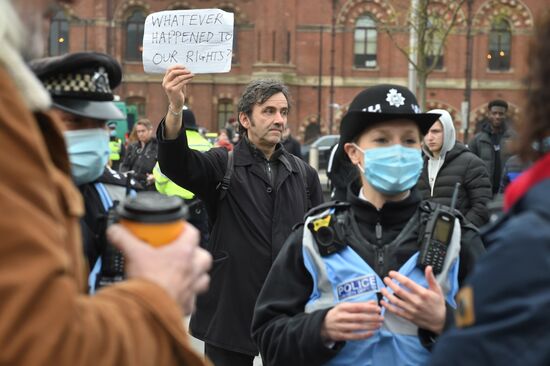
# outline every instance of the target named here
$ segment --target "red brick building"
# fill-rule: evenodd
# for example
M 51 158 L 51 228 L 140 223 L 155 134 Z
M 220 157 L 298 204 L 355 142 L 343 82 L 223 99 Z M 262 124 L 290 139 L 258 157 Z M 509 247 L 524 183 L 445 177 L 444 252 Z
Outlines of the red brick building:
M 234 12 L 236 36 L 232 69 L 230 73 L 197 75 L 190 87 L 188 104 L 194 111 L 200 125 L 214 131 L 223 126 L 228 118 L 236 114 L 236 105 L 244 85 L 254 78 L 270 77 L 282 80 L 290 87 L 294 102 L 289 121 L 294 134 L 302 139 L 310 139 L 317 134 L 337 133 L 340 119 L 355 94 L 367 86 L 383 82 L 407 85 L 408 62 L 396 45 L 406 46 L 410 40 L 407 28 L 401 27 L 410 6 L 410 0 L 192 0 L 182 1 L 160 0 L 98 0 L 77 2 L 74 6 L 59 8 L 50 26 L 48 49 L 50 55 L 87 50 L 101 51 L 115 56 L 124 67 L 123 85 L 116 91 L 127 103 L 136 105 L 141 116 L 158 121 L 167 111 L 167 102 L 161 86 L 162 75 L 144 74 L 140 50 L 144 19 L 148 13 L 170 9 L 218 8 Z M 510 102 L 512 115 L 516 118 L 521 116 L 524 88 L 522 82 L 527 70 L 526 62 L 528 45 L 536 14 L 550 7 L 550 0 L 472 0 L 471 4 L 472 36 L 471 100 L 470 131 L 486 111 L 486 103 L 493 98 L 502 98 Z M 457 25 L 448 36 L 439 66 L 428 78 L 427 108 L 446 108 L 454 117 L 457 128 L 462 129 L 461 104 L 465 100 L 468 8 L 465 0 L 458 13 Z M 450 0 L 431 0 L 430 10 L 446 7 Z M 394 40 L 383 30 L 383 25 L 391 27 Z

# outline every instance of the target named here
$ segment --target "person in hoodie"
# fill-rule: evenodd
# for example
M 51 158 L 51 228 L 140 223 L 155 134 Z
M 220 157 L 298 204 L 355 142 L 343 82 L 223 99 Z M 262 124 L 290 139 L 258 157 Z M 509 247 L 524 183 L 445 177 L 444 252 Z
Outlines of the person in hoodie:
M 439 120 L 434 123 L 424 138 L 422 148 L 425 154 L 423 170 L 418 182 L 417 187 L 422 198 L 450 206 L 456 182 L 460 183 L 457 199 L 456 207 L 470 222 L 479 227 L 487 223 L 489 219 L 489 212 L 486 205 L 492 198 L 491 185 L 487 170 L 482 160 L 474 154 L 464 145 L 456 140 L 456 133 L 452 118 L 447 111 L 440 109 L 435 109 L 427 112 L 440 115 Z

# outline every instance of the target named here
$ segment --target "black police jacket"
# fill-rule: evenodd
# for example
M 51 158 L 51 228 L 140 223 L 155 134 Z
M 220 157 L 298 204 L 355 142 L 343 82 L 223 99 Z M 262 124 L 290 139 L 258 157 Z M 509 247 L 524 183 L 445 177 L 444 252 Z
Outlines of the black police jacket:
M 199 152 L 188 148 L 186 134 L 182 133 L 174 140 L 163 140 L 164 120 L 159 127 L 157 134 L 159 145 L 159 162 L 162 172 L 177 184 L 195 193 L 205 204 L 212 223 L 212 228 L 208 248 L 214 258 L 209 291 L 198 298 L 196 311 L 191 320 L 191 331 L 194 336 L 216 346 L 254 356 L 258 352 L 249 333 L 255 301 L 274 259 L 279 252 L 294 225 L 302 221 L 307 208 L 304 183 L 295 159 L 280 146 L 269 161 L 244 138 L 234 148 L 234 169 L 227 194 L 220 200 L 220 191 L 217 187 L 224 177 L 228 163 L 228 152 L 223 148 L 215 148 L 205 152 Z M 306 166 L 306 176 L 312 205 L 316 206 L 322 202 L 322 192 L 318 176 L 313 168 Z
M 253 337 L 261 352 L 265 365 L 320 365 L 327 362 L 338 353 L 342 346 L 338 343 L 334 349 L 327 348 L 320 335 L 322 325 L 329 308 L 305 314 L 304 309 L 313 289 L 313 282 L 309 273 L 305 267 L 302 250 L 303 225 L 293 231 L 274 264 L 257 301 L 252 327 Z M 422 204 L 417 193 L 414 189 L 407 198 L 398 202 L 388 202 L 379 210 L 369 203 L 358 198 L 360 182 L 356 180 L 348 189 L 349 212 L 353 219 L 347 232 L 348 238 L 347 243 L 375 270 L 380 277 L 385 277 L 390 270 L 398 270 L 419 248 L 417 236 L 411 235 L 398 246 L 388 246 L 402 231 L 406 224 L 418 214 Z M 459 276 L 459 282 L 463 281 L 467 274 L 472 271 L 475 261 L 485 251 L 476 228 L 469 224 L 462 227 Z M 419 231 L 420 225 L 415 230 Z

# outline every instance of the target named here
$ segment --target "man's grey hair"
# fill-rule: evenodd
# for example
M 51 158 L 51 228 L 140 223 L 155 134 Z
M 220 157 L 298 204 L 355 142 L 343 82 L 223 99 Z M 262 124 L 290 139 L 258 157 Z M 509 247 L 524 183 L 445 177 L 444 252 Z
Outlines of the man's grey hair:
M 246 114 L 250 118 L 252 113 L 253 107 L 258 104 L 264 104 L 269 98 L 278 93 L 283 93 L 287 101 L 289 111 L 291 107 L 290 93 L 287 87 L 281 81 L 270 79 L 261 79 L 259 80 L 254 80 L 247 85 L 241 96 L 238 106 L 238 115 L 242 112 Z M 239 124 L 239 132 L 242 134 L 246 132 L 241 123 L 240 118 L 238 118 Z

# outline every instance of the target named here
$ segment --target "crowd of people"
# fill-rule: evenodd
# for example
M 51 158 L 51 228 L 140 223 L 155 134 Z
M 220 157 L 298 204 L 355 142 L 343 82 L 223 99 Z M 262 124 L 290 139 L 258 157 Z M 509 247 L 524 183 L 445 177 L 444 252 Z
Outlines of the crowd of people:
M 292 107 L 289 89 L 280 80 L 254 79 L 243 89 L 235 118 L 230 119 L 212 144 L 200 131 L 194 114 L 187 106 L 186 87 L 195 77 L 184 65 L 172 65 L 161 81 L 169 107 L 160 121 L 137 120 L 128 142 L 118 137 L 112 120 L 124 118 L 112 100 L 123 76 L 120 64 L 105 53 L 79 52 L 56 57 L 41 58 L 40 24 L 52 1 L 17 0 L 0 3 L 0 140 L 1 155 L 0 206 L 5 214 L 0 221 L 0 364 L 19 365 L 51 364 L 251 366 L 259 353 L 264 365 L 549 365 L 550 285 L 550 140 L 549 101 L 550 13 L 541 14 L 531 45 L 526 114 L 518 124 L 512 125 L 507 117 L 508 104 L 500 98 L 487 102 L 488 117 L 470 142 L 458 142 L 452 115 L 439 108 L 422 113 L 414 93 L 401 85 L 383 84 L 368 87 L 355 95 L 340 125 L 340 138 L 331 159 L 330 175 L 335 189 L 334 201 L 325 202 L 317 171 L 301 159 L 299 142 L 292 136 L 287 119 Z M 181 198 L 188 209 L 188 223 L 177 239 L 160 248 L 154 248 L 111 219 L 114 208 L 142 190 Z M 188 333 L 205 342 L 204 357 L 191 348 Z M 502 214 L 492 223 L 490 207 L 502 197 Z M 191 315 L 188 331 L 182 319 Z

